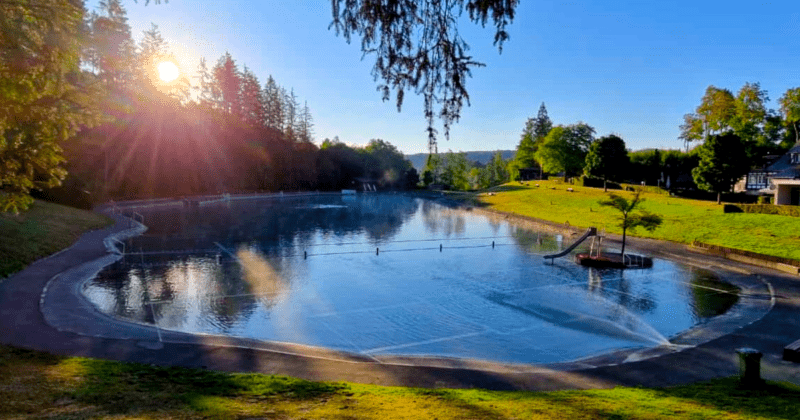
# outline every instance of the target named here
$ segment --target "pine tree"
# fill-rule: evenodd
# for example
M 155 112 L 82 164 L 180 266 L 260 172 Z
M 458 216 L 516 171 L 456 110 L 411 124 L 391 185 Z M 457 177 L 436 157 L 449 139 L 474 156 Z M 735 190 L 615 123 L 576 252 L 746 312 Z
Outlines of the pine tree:
M 213 70 L 214 84 L 217 86 L 214 92 L 219 94 L 214 99 L 220 108 L 229 113 L 236 115 L 241 115 L 241 100 L 240 96 L 241 86 L 241 78 L 240 73 L 230 53 L 226 52 L 223 56 L 221 56 Z
M 298 135 L 299 141 L 306 142 L 313 142 L 313 119 L 309 108 L 306 101 L 299 115 Z
M 262 96 L 264 97 L 265 113 L 265 121 L 264 126 L 275 129 L 279 131 L 283 131 L 283 122 L 284 118 L 283 113 L 283 101 L 281 89 L 277 84 L 270 74 L 262 92 Z
M 241 104 L 241 115 L 244 121 L 254 126 L 260 125 L 263 120 L 263 116 L 264 112 L 261 98 L 260 83 L 255 75 L 245 65 L 241 73 L 239 97 Z
M 536 118 L 529 118 L 526 122 L 514 159 L 512 166 L 514 173 L 511 175 L 516 178 L 519 174 L 519 169 L 533 168 L 537 168 L 541 171 L 540 165 L 536 162 L 535 155 L 539 146 L 550 131 L 553 126 L 552 122 L 549 117 L 544 103 L 542 103 L 538 111 Z
M 127 20 L 127 13 L 119 0 L 105 0 L 98 3 L 102 14 L 95 17 L 92 22 L 92 39 L 96 55 L 96 62 L 102 80 L 111 88 L 118 91 L 124 89 L 133 78 L 136 69 L 135 56 L 135 47 Z
M 540 106 L 538 111 L 537 116 L 532 127 L 532 134 L 533 138 L 537 141 L 541 141 L 549 132 L 552 128 L 553 124 L 548 115 L 544 102 Z
M 217 86 L 215 85 L 213 76 L 207 66 L 205 58 L 201 58 L 200 61 L 197 72 L 198 86 L 194 88 L 198 99 L 201 105 L 213 107 L 216 105 L 215 98 L 221 97 L 221 93 L 217 91 Z
M 284 122 L 283 124 L 284 128 L 283 132 L 287 139 L 293 141 L 297 141 L 298 121 L 298 117 L 299 105 L 297 97 L 292 88 L 288 93 L 282 88 Z

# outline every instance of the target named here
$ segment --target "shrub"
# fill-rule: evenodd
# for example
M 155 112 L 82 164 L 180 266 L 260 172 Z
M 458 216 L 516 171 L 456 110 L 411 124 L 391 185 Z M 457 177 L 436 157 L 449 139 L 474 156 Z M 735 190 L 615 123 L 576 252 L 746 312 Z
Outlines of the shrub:
M 743 213 L 744 211 L 742 208 L 737 205 L 731 204 L 725 204 L 723 210 L 724 213 Z
M 600 178 L 591 177 L 587 176 L 583 176 L 579 178 L 579 185 L 586 187 L 599 188 L 603 188 L 603 180 Z M 606 184 L 608 189 L 621 190 L 622 186 L 618 183 L 611 181 L 607 181 Z
M 726 213 L 741 213 L 739 212 L 758 214 L 769 214 L 796 217 L 800 217 L 800 206 L 796 206 L 764 204 L 725 204 L 723 211 Z

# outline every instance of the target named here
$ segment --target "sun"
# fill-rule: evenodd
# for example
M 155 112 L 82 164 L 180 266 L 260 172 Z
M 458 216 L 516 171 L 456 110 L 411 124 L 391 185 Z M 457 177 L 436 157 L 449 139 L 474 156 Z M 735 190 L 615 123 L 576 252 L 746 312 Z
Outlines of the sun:
M 157 67 L 159 77 L 162 81 L 167 82 L 171 82 L 178 78 L 180 71 L 176 65 L 176 64 L 171 61 L 164 61 L 159 63 Z

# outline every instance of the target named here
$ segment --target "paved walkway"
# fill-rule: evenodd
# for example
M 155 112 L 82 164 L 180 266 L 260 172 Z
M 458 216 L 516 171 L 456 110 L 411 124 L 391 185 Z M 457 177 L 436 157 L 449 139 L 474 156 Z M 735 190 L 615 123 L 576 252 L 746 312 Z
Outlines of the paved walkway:
M 77 243 L 62 252 L 36 262 L 0 284 L 0 343 L 66 355 L 91 357 L 153 364 L 287 375 L 313 380 L 329 380 L 404 386 L 542 390 L 610 387 L 618 385 L 660 387 L 738 374 L 737 348 L 752 347 L 763 351 L 762 373 L 765 378 L 800 383 L 800 365 L 781 360 L 783 346 L 800 338 L 800 277 L 689 252 L 684 245 L 655 241 L 632 239 L 631 246 L 652 254 L 711 269 L 744 289 L 747 295 L 739 309 L 713 322 L 684 334 L 672 341 L 688 345 L 642 352 L 620 352 L 577 362 L 546 366 L 505 365 L 467 360 L 395 358 L 386 364 L 358 356 L 295 345 L 284 345 L 221 337 L 210 337 L 159 331 L 154 328 L 121 322 L 98 313 L 78 292 L 82 278 L 94 273 L 115 256 L 109 254 L 103 240 L 111 235 L 123 233 L 131 227 L 127 219 L 119 218 L 114 226 L 85 234 Z

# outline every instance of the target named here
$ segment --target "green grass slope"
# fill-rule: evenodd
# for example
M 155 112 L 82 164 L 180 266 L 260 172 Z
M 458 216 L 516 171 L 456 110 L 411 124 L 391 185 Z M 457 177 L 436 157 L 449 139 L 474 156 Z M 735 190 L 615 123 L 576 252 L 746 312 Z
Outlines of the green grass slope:
M 787 258 L 800 259 L 800 219 L 788 216 L 734 213 L 724 214 L 722 206 L 712 202 L 679 198 L 659 193 L 647 192 L 642 195 L 646 200 L 640 208 L 662 215 L 664 222 L 653 233 L 638 228 L 632 233 L 636 236 L 688 243 L 695 240 L 711 244 Z M 560 223 L 568 223 L 573 226 L 606 228 L 607 232 L 621 234 L 618 222 L 619 213 L 609 207 L 602 207 L 597 203 L 608 196 L 602 189 L 569 185 L 554 181 L 531 181 L 527 185 L 509 184 L 496 188 L 494 195 L 480 194 L 478 200 L 490 208 Z M 615 193 L 628 197 L 633 194 L 629 192 L 615 191 Z M 573 188 L 574 192 L 568 192 L 566 188 Z
M 28 211 L 17 215 L 6 213 L 0 213 L 0 268 L 0 279 L 7 277 L 11 274 L 22 269 L 34 261 L 59 251 L 71 245 L 86 231 L 104 227 L 112 223 L 111 219 L 101 215 L 86 211 L 37 200 Z

